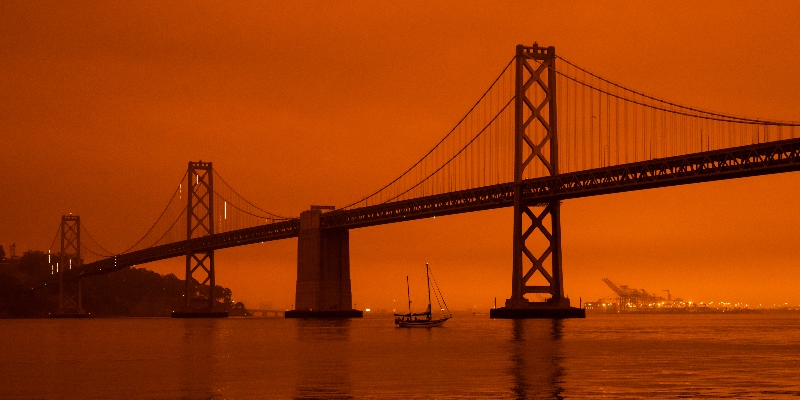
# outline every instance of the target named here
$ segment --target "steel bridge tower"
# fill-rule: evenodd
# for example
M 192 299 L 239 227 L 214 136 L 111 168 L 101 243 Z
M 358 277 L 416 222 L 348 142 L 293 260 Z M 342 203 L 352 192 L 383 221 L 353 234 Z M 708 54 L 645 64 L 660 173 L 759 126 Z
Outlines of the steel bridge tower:
M 79 279 L 65 281 L 64 275 L 73 269 L 77 269 L 82 265 L 82 261 L 80 253 L 80 216 L 70 215 L 62 215 L 60 230 L 60 249 L 57 266 L 59 278 L 59 302 L 57 316 L 82 316 L 87 314 L 82 308 L 81 289 L 81 280 Z
M 570 307 L 570 300 L 564 296 L 561 251 L 560 202 L 556 201 L 545 204 L 540 213 L 534 208 L 542 204 L 530 204 L 523 202 L 522 181 L 537 166 L 551 176 L 559 175 L 556 93 L 556 56 L 554 47 L 540 47 L 535 43 L 531 47 L 517 45 L 515 60 L 515 140 L 513 217 L 512 294 L 503 307 L 490 310 L 491 318 L 559 318 L 586 317 L 583 309 Z M 523 296 L 530 293 L 551 295 L 548 299 L 538 302 L 531 302 Z M 532 278 L 538 279 L 539 285 L 529 285 Z
M 201 245 L 196 239 L 214 234 L 214 204 L 213 173 L 212 162 L 188 162 L 187 181 L 187 201 L 186 216 L 187 226 L 186 247 L 185 310 L 172 312 L 172 317 L 179 318 L 206 317 L 228 317 L 228 312 L 216 310 L 214 250 Z M 199 275 L 203 280 L 195 279 L 195 275 Z

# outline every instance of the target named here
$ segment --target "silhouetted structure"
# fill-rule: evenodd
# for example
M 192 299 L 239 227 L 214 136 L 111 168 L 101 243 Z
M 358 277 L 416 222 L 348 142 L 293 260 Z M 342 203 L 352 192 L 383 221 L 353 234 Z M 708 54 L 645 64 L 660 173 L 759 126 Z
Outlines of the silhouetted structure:
M 81 279 L 65 280 L 65 273 L 74 270 L 80 269 L 82 262 L 81 254 L 80 217 L 71 215 L 63 215 L 60 227 L 60 245 L 59 261 L 56 265 L 59 279 L 59 300 L 57 313 L 51 315 L 52 317 L 65 318 L 81 318 L 89 316 L 82 308 L 81 285 Z
M 228 311 L 217 310 L 215 294 L 215 280 L 214 247 L 210 248 L 199 243 L 187 240 L 186 252 L 185 309 L 172 312 L 172 318 L 213 318 L 228 317 Z M 187 173 L 187 199 L 186 214 L 187 239 L 208 237 L 214 234 L 215 222 L 214 218 L 213 173 L 212 162 L 189 162 Z M 195 280 L 194 273 L 199 273 L 205 279 L 198 285 L 194 285 Z
M 559 175 L 556 94 L 555 47 L 540 48 L 535 43 L 533 47 L 518 45 L 515 58 L 516 68 L 515 93 L 514 187 L 513 204 L 514 211 L 513 232 L 512 294 L 503 307 L 490 310 L 491 318 L 530 318 L 585 317 L 585 310 L 570 307 L 570 300 L 564 296 L 561 255 L 560 200 L 555 200 L 547 203 L 538 215 L 535 208 L 536 203 L 525 202 L 522 195 L 524 171 L 528 168 L 533 169 L 533 163 L 539 163 L 550 177 Z M 544 251 L 538 255 L 533 254 L 527 240 L 538 233 L 546 243 Z M 529 293 L 550 294 L 550 298 L 542 302 L 531 302 L 523 296 Z M 537 273 L 546 280 L 545 284 L 529 285 L 530 279 Z M 523 264 L 523 257 L 530 263 L 528 269 Z M 523 217 L 527 217 L 527 226 L 523 229 Z M 539 96 L 529 91 L 541 91 Z M 550 265 L 549 272 L 545 269 L 548 261 Z
M 300 228 L 298 234 L 297 277 L 295 309 L 285 313 L 286 318 L 312 318 L 316 317 L 335 318 L 362 317 L 363 312 L 352 308 L 349 247 L 349 232 L 345 229 L 334 229 L 322 230 L 320 222 L 323 211 L 334 210 L 333 206 L 312 206 L 310 210 L 302 212 L 300 216 Z
M 517 45 L 516 55 L 490 87 L 455 127 L 431 150 L 402 175 L 365 198 L 336 210 L 317 206 L 295 218 L 284 218 L 255 206 L 227 184 L 210 163 L 189 163 L 186 200 L 181 183 L 157 222 L 139 242 L 120 254 L 92 250 L 100 259 L 86 263 L 78 270 L 62 271 L 64 280 L 105 273 L 138 264 L 180 256 L 187 257 L 187 283 L 202 269 L 210 288 L 207 294 L 186 292 L 188 309 L 195 297 L 212 310 L 214 306 L 214 250 L 298 236 L 298 269 L 295 313 L 286 316 L 361 316 L 357 310 L 352 310 L 349 270 L 349 229 L 504 207 L 514 207 L 511 296 L 502 307 L 491 310 L 492 318 L 549 318 L 584 317 L 584 310 L 572 307 L 564 292 L 560 225 L 561 201 L 581 197 L 800 170 L 800 139 L 795 131 L 800 124 L 752 119 L 704 111 L 655 98 L 604 79 L 556 55 L 553 47 Z M 539 295 L 542 301 L 530 301 L 526 295 Z M 182 232 L 179 222 L 186 222 L 187 230 Z M 215 178 L 222 186 L 214 187 Z

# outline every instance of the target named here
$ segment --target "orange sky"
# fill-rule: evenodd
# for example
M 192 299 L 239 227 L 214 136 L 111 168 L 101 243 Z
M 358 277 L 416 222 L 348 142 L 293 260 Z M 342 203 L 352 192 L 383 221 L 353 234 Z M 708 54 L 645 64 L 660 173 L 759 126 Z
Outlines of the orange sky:
M 311 204 L 345 205 L 390 181 L 434 145 L 470 107 L 510 59 L 517 43 L 554 45 L 560 55 L 614 81 L 672 101 L 731 114 L 771 119 L 800 120 L 800 5 L 795 1 L 731 2 L 466 2 L 386 2 L 365 5 L 359 2 L 82 2 L 0 2 L 0 169 L 0 243 L 6 248 L 15 241 L 18 251 L 48 248 L 62 213 L 80 214 L 83 224 L 110 250 L 119 251 L 137 240 L 158 216 L 190 159 L 211 161 L 228 182 L 249 200 L 278 214 L 296 216 Z M 799 180 L 795 173 L 565 201 L 562 210 L 565 291 L 577 302 L 611 295 L 600 278 L 660 293 L 664 288 L 686 300 L 800 304 L 798 268 Z M 353 298 L 358 307 L 388 308 L 405 298 L 404 276 L 412 275 L 412 294 L 424 294 L 424 262 L 431 262 L 451 307 L 490 307 L 495 296 L 500 304 L 510 293 L 511 211 L 505 209 L 351 231 Z M 293 303 L 297 244 L 295 239 L 217 252 L 217 283 L 232 288 L 236 299 L 254 306 L 263 301 L 279 308 Z M 155 271 L 181 273 L 183 259 L 148 264 Z

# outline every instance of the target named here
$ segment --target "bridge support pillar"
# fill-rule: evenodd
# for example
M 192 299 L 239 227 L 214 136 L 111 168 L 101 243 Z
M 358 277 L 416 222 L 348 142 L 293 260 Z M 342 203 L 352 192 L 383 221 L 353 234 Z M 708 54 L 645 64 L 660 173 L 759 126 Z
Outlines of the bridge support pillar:
M 213 171 L 212 162 L 199 162 L 189 162 L 187 176 L 187 206 L 186 210 L 187 226 L 187 248 L 186 259 L 185 302 L 184 309 L 172 312 L 172 318 L 219 318 L 228 316 L 228 312 L 220 310 L 217 306 L 215 288 L 214 249 L 193 248 L 192 239 L 214 234 L 214 204 Z M 202 282 L 194 278 L 195 275 L 205 278 Z
M 536 43 L 531 47 L 518 45 L 516 54 L 515 115 L 514 213 L 513 230 L 512 285 L 512 294 L 503 307 L 490 310 L 490 318 L 585 318 L 585 310 L 578 308 L 570 307 L 570 300 L 564 296 L 561 254 L 560 202 L 547 203 L 540 213 L 535 212 L 534 204 L 523 204 L 522 199 L 522 180 L 538 175 L 540 171 L 553 176 L 558 174 L 558 159 L 555 51 L 553 47 L 540 47 Z M 530 293 L 550 295 L 546 300 L 535 302 L 523 297 Z M 540 280 L 538 285 L 528 285 L 532 278 Z M 524 219 L 530 223 L 523 224 Z
M 312 206 L 311 210 L 302 212 L 300 216 L 300 226 L 298 242 L 297 275 L 295 309 L 285 313 L 285 318 L 356 318 L 364 316 L 362 311 L 352 309 L 352 299 L 350 275 L 349 242 L 349 232 L 345 229 L 321 229 L 320 220 L 323 210 L 330 207 Z
M 72 215 L 63 215 L 60 229 L 61 233 L 61 244 L 57 267 L 59 278 L 59 302 L 57 314 L 51 314 L 51 317 L 60 318 L 81 318 L 90 316 L 82 309 L 81 287 L 81 283 L 80 279 L 70 280 L 65 280 L 64 276 L 69 273 L 72 269 L 76 269 L 82 265 L 82 261 L 80 253 L 80 217 Z

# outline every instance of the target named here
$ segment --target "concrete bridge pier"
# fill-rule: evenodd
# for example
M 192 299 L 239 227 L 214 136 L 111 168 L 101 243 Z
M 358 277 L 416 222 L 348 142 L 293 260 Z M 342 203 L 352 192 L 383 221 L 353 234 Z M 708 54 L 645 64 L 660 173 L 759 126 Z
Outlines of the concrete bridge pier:
M 311 209 L 300 214 L 300 228 L 298 238 L 297 274 L 295 308 L 285 313 L 285 318 L 361 318 L 364 312 L 352 308 L 349 250 L 349 232 L 345 229 L 322 229 L 320 221 L 323 210 L 332 210 L 334 207 L 312 206 Z

